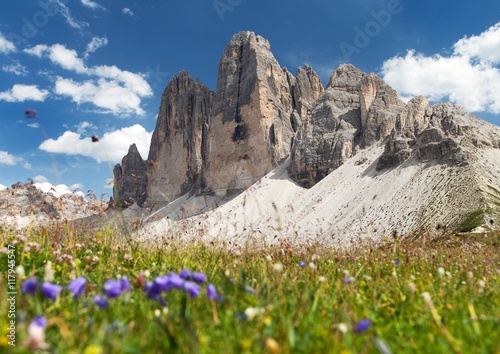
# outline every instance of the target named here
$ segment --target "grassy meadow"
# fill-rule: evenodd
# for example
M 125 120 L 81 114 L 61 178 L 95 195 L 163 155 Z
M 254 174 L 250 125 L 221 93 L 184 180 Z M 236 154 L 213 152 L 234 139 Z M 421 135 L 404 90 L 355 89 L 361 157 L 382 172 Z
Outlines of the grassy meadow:
M 68 223 L 44 229 L 34 229 L 21 237 L 11 230 L 0 229 L 0 353 L 11 353 L 220 353 L 500 353 L 500 256 L 498 242 L 500 234 L 448 236 L 433 240 L 410 241 L 389 239 L 382 245 L 338 251 L 313 247 L 302 249 L 289 247 L 239 250 L 203 245 L 149 247 L 129 241 L 120 232 L 104 229 L 99 231 L 79 230 Z M 9 345 L 10 307 L 8 285 L 15 287 L 15 347 Z

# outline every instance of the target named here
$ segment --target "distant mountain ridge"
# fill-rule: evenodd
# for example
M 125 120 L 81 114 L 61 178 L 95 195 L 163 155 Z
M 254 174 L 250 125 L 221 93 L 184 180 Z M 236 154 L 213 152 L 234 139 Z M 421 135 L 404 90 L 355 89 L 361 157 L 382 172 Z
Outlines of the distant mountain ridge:
M 28 227 L 34 227 L 46 225 L 52 222 L 61 222 L 74 220 L 88 217 L 102 212 L 107 208 L 106 204 L 94 197 L 90 197 L 89 200 L 85 200 L 82 192 L 74 193 L 59 194 L 54 188 L 45 192 L 43 186 L 37 183 L 15 183 L 11 187 L 0 190 L 0 226 L 8 227 L 12 227 L 16 229 Z

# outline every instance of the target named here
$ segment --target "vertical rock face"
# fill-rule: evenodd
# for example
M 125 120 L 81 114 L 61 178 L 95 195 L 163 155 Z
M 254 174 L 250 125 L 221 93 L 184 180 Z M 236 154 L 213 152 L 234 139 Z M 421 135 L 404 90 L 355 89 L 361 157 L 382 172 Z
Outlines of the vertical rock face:
M 324 87 L 318 74 L 308 65 L 304 65 L 304 68 L 297 68 L 296 79 L 293 92 L 294 107 L 298 112 L 301 117 L 307 116 L 312 110 L 317 101 L 324 93 Z
M 290 118 L 293 110 L 292 84 L 295 80 L 286 69 L 282 69 L 270 51 L 270 45 L 267 40 L 250 32 L 242 32 L 235 35 L 225 49 L 219 67 L 216 96 L 208 135 L 207 166 L 206 182 L 209 190 L 219 192 L 230 190 L 239 190 L 247 188 L 271 170 L 289 154 L 293 130 Z
M 296 136 L 292 152 L 292 163 L 289 171 L 292 178 L 302 186 L 311 187 L 333 170 L 337 168 L 360 149 L 371 145 L 378 141 L 387 137 L 395 126 L 397 117 L 404 107 L 404 103 L 399 100 L 395 91 L 374 74 L 367 75 L 348 63 L 339 67 L 330 78 L 327 89 L 314 108 L 310 115 L 306 117 Z
M 148 158 L 147 187 L 148 202 L 152 204 L 169 202 L 186 193 L 222 193 L 242 190 L 253 184 L 289 156 L 292 140 L 304 117 L 312 109 L 324 90 L 319 76 L 307 65 L 297 70 L 297 80 L 286 68 L 282 69 L 270 51 L 270 45 L 267 40 L 250 32 L 242 32 L 235 35 L 224 50 L 219 68 L 216 94 L 197 80 L 193 80 L 187 72 L 182 72 L 170 81 L 163 93 L 156 127 L 153 134 Z M 128 198 L 128 187 L 121 187 L 118 197 Z M 118 165 L 116 175 L 120 177 L 122 173 Z
M 125 207 L 136 202 L 139 206 L 143 205 L 147 198 L 147 186 L 148 184 L 146 164 L 139 153 L 135 144 L 132 144 L 129 149 L 128 153 L 123 157 L 121 165 L 117 164 L 113 169 L 115 187 L 114 188 L 114 200 L 118 203 Z
M 189 191 L 197 192 L 205 187 L 204 168 L 208 126 L 210 122 L 210 114 L 214 96 L 213 92 L 197 80 L 193 80 L 187 72 L 181 72 L 178 76 L 174 76 L 163 92 L 156 127 L 153 134 L 148 159 L 148 202 L 152 203 L 170 201 Z

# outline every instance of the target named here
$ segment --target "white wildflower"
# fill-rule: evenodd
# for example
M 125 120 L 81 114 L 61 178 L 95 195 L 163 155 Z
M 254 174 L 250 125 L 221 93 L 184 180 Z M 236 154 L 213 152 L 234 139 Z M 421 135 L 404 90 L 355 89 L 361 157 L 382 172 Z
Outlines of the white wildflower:
M 441 277 L 443 277 L 445 274 L 445 269 L 443 267 L 439 267 L 437 271 L 438 271 L 438 275 Z
M 257 308 L 252 307 L 248 307 L 244 312 L 247 317 L 248 320 L 252 320 L 257 316 L 263 313 L 264 313 L 265 310 L 262 308 L 257 307 Z
M 416 291 L 416 287 L 415 283 L 410 281 L 410 282 L 407 283 L 407 285 L 409 289 L 412 294 Z
M 348 332 L 348 328 L 347 324 L 343 323 L 339 323 L 337 326 L 338 330 L 344 334 L 346 334 Z
M 276 272 L 281 272 L 283 269 L 283 264 L 280 262 L 273 264 L 273 270 Z
M 423 297 L 425 302 L 429 304 L 432 304 L 432 298 L 429 292 L 424 292 L 423 294 L 422 292 L 422 297 Z
M 45 272 L 44 281 L 47 282 L 53 282 L 54 280 L 54 271 L 52 267 L 52 262 L 48 260 L 45 266 Z
M 25 276 L 25 270 L 23 266 L 24 265 L 19 265 L 15 268 L 15 272 L 19 277 L 24 278 Z

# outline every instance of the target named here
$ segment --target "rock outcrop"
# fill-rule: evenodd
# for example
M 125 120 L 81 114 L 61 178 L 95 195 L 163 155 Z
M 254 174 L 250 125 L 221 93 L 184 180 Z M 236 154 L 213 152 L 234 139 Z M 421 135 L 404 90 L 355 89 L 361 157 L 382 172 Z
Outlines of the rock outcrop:
M 225 195 L 241 191 L 253 184 L 289 156 L 292 140 L 304 117 L 308 114 L 324 91 L 320 77 L 307 65 L 298 69 L 296 78 L 285 68 L 281 67 L 271 53 L 269 41 L 251 32 L 242 32 L 235 35 L 224 50 L 219 67 L 216 94 L 197 80 L 193 80 L 187 72 L 182 72 L 170 81 L 163 93 L 156 127 L 153 134 L 148 160 L 148 204 L 169 202 L 187 193 L 196 194 L 203 193 Z
M 382 142 L 386 143 L 385 148 L 377 163 L 377 170 L 399 166 L 414 155 L 421 161 L 436 161 L 440 163 L 461 164 L 468 162 L 471 147 L 498 147 L 498 134 L 493 131 L 490 125 L 467 113 L 463 109 L 448 103 L 440 103 L 433 106 L 423 97 L 416 97 L 405 104 L 397 98 L 397 93 L 379 77 L 374 74 L 365 74 L 350 64 L 339 66 L 331 77 L 326 91 L 298 130 L 291 153 L 292 161 L 289 170 L 291 177 L 301 186 L 310 188 L 361 150 Z
M 191 191 L 195 193 L 205 189 L 204 167 L 206 160 L 208 137 L 207 137 L 211 111 L 215 94 L 208 87 L 193 78 L 185 71 L 173 77 L 163 92 L 156 127 L 153 133 L 148 159 L 148 202 L 152 203 L 170 201 L 185 193 Z
M 207 190 L 223 194 L 227 191 L 240 191 L 248 187 L 274 168 L 289 155 L 294 131 L 291 118 L 294 108 L 294 101 L 300 103 L 300 107 L 308 107 L 319 93 L 315 92 L 319 78 L 312 73 L 312 69 L 301 75 L 295 97 L 293 91 L 297 80 L 285 69 L 280 67 L 270 50 L 270 45 L 267 40 L 250 32 L 241 32 L 234 36 L 224 51 L 219 67 L 216 96 L 209 128 L 207 158 L 207 172 L 206 176 Z M 301 100 L 301 92 L 305 92 L 305 99 Z
M 116 164 L 113 170 L 114 180 L 114 199 L 118 206 L 126 207 L 135 203 L 142 207 L 147 198 L 147 191 L 148 183 L 146 162 L 142 158 L 135 144 L 132 144 L 129 148 L 128 153 L 124 157 L 121 164 Z
M 393 130 L 398 116 L 404 108 L 404 103 L 397 98 L 397 93 L 375 74 L 367 75 L 348 63 L 339 67 L 330 78 L 327 89 L 314 108 L 310 115 L 306 117 L 295 138 L 292 153 L 292 163 L 289 170 L 291 176 L 296 182 L 305 187 L 311 187 L 341 165 L 360 150 L 386 138 Z
M 10 187 L 0 190 L 0 227 L 23 229 L 41 226 L 46 227 L 53 222 L 66 222 L 92 216 L 98 214 L 102 215 L 106 208 L 105 203 L 90 193 L 85 196 L 82 192 L 73 192 L 65 191 L 64 194 L 60 194 L 59 186 L 52 186 L 48 183 L 38 183 L 30 182 L 23 184 L 18 182 Z
M 377 164 L 377 169 L 383 169 L 400 165 L 414 154 L 418 157 L 419 161 L 437 161 L 441 163 L 456 164 L 467 163 L 473 148 L 498 148 L 500 144 L 500 137 L 497 131 L 490 125 L 466 112 L 462 109 L 449 103 L 440 103 L 433 106 L 423 97 L 420 96 L 410 100 L 398 118 L 396 125 L 388 139 L 384 151 Z

